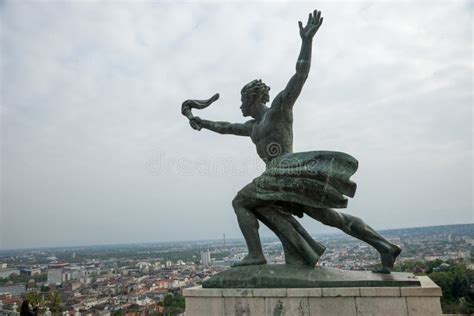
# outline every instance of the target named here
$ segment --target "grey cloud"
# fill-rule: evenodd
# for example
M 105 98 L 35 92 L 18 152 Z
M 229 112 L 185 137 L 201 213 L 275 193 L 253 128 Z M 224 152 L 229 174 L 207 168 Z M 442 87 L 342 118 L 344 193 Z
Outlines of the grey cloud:
M 239 107 L 241 85 L 260 77 L 272 87 L 271 96 L 275 96 L 293 73 L 299 46 L 297 20 L 306 20 L 306 14 L 314 9 L 312 3 L 116 3 L 84 2 L 50 3 L 5 1 L 1 7 L 2 39 L 2 214 L 0 248 L 36 246 L 212 238 L 240 235 L 230 202 L 237 191 L 263 170 L 249 139 L 192 131 L 179 112 L 181 102 L 188 98 L 206 98 L 219 91 L 222 99 L 197 115 L 210 119 L 242 122 Z M 472 222 L 472 7 L 468 2 L 404 3 L 398 2 L 324 2 L 320 4 L 325 20 L 314 44 L 312 71 L 295 109 L 295 151 L 316 150 L 341 150 L 354 155 L 361 163 L 355 178 L 359 191 L 346 209 L 379 228 Z M 175 171 L 149 170 L 160 156 Z M 229 158 L 238 172 L 219 172 L 219 164 Z M 305 218 L 307 229 L 315 233 L 327 229 Z M 189 172 L 189 166 L 196 166 L 201 172 Z

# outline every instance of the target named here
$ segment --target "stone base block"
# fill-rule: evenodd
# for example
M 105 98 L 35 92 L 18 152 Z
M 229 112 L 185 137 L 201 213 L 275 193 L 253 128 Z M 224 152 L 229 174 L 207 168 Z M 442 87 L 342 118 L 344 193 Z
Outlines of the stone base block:
M 418 277 L 421 286 L 415 287 L 357 287 L 335 288 L 302 288 L 218 289 L 210 289 L 199 287 L 184 289 L 183 294 L 186 299 L 186 316 L 247 316 L 274 315 L 329 316 L 333 315 L 342 316 L 367 316 L 371 315 L 396 316 L 433 316 L 442 314 L 440 303 L 441 289 L 427 277 Z

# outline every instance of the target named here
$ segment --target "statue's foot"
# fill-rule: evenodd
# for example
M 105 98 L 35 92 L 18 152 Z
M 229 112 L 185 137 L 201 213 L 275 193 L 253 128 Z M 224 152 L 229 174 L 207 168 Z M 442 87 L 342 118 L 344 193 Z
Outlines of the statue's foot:
M 373 270 L 374 273 L 390 274 L 391 273 L 391 269 L 393 269 L 395 260 L 399 256 L 401 252 L 401 248 L 399 246 L 395 245 L 392 244 L 389 249 L 388 251 L 380 253 L 382 266 L 381 268 Z
M 251 256 L 250 254 L 243 258 L 240 262 L 239 262 L 232 265 L 232 267 L 244 266 L 251 265 L 262 265 L 268 263 L 263 255 L 255 256 Z
M 286 254 L 285 252 L 285 264 L 289 265 L 298 266 L 305 266 L 310 265 L 299 256 L 296 256 L 292 254 L 287 252 Z
M 373 273 L 388 274 L 389 274 L 391 273 L 391 269 L 384 267 L 383 267 L 376 269 L 372 270 Z

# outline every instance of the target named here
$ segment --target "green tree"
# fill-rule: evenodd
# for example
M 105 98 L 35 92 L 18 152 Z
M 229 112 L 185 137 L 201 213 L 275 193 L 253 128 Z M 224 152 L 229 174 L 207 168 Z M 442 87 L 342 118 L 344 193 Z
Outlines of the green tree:
M 49 286 L 45 284 L 43 284 L 40 289 L 40 291 L 44 293 L 49 291 Z
M 171 306 L 177 309 L 185 309 L 185 300 L 183 296 L 178 295 L 173 299 L 173 303 L 172 301 Z
M 42 304 L 44 300 L 42 296 L 37 293 L 33 292 L 31 292 L 26 294 L 26 298 L 30 303 L 33 306 L 37 306 L 42 305 Z
M 56 314 L 62 312 L 62 304 L 61 297 L 58 291 L 53 291 L 55 292 L 50 292 L 48 296 L 48 301 L 47 306 L 53 314 Z
M 167 294 L 164 298 L 164 306 L 166 307 L 171 306 L 171 305 L 173 302 L 173 296 L 171 294 Z
M 36 282 L 46 282 L 47 280 L 47 273 L 42 273 L 40 274 L 34 275 L 33 278 Z
M 428 275 L 437 285 L 441 287 L 444 296 L 441 299 L 442 308 L 444 313 L 466 313 L 464 314 L 474 313 L 474 294 L 470 286 L 474 283 L 474 271 L 467 269 L 463 264 L 459 263 L 457 264 L 453 264 L 444 271 L 438 272 L 433 272 Z

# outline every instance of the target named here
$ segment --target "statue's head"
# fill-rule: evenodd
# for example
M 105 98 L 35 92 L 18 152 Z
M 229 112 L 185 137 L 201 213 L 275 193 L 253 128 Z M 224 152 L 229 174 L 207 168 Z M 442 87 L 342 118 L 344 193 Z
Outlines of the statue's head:
M 270 87 L 263 83 L 261 79 L 257 79 L 250 82 L 243 87 L 241 91 L 241 98 L 242 104 L 241 109 L 244 117 L 249 116 L 254 117 L 257 107 L 265 105 L 269 100 L 269 95 Z

